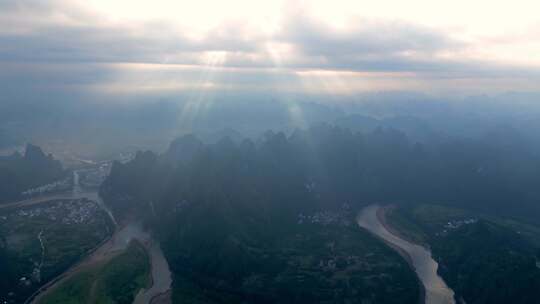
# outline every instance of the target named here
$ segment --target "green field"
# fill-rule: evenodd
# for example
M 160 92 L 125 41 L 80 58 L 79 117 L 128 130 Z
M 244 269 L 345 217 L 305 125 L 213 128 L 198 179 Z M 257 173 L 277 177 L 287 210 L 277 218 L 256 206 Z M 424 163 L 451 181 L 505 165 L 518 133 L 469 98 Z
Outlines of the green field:
M 150 283 L 150 266 L 148 257 L 143 246 L 137 242 L 132 242 L 125 251 L 108 262 L 100 266 L 95 266 L 90 269 L 81 272 L 64 282 L 40 301 L 41 304 L 73 304 L 96 303 L 105 304 L 109 303 L 122 304 L 131 304 L 135 296 L 141 288 L 147 287 Z
M 18 303 L 22 302 L 39 287 L 63 272 L 86 255 L 103 241 L 112 234 L 113 228 L 106 213 L 102 211 L 96 203 L 83 199 L 78 200 L 63 200 L 53 201 L 36 206 L 11 210 L 3 210 L 0 214 L 0 264 L 2 264 L 2 278 L 0 278 L 0 300 L 10 303 Z

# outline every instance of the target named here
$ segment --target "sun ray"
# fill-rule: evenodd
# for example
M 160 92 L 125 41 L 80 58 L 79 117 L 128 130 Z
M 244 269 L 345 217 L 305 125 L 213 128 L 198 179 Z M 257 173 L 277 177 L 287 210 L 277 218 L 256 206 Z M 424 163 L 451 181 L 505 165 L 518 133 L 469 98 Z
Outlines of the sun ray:
M 189 95 L 185 103 L 178 119 L 178 125 L 177 130 L 181 133 L 192 133 L 195 129 L 195 125 L 198 119 L 203 116 L 205 112 L 209 110 L 215 97 L 214 86 L 215 70 L 224 64 L 226 57 L 226 52 L 208 52 L 203 55 L 204 64 L 198 80 L 194 88 Z

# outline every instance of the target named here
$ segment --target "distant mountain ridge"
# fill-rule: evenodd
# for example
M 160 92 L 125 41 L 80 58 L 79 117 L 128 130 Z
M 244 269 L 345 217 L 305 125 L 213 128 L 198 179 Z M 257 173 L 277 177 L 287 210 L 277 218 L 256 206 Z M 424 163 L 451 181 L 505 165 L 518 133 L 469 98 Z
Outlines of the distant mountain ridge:
M 53 182 L 63 177 L 66 174 L 60 162 L 54 159 L 52 155 L 46 155 L 40 147 L 27 143 L 24 156 L 17 153 L 8 156 L 0 157 L 0 203 L 18 199 L 20 199 L 22 192 L 31 188 L 39 186 Z
M 122 188 L 129 193 L 144 189 L 147 194 L 165 195 L 163 191 L 182 180 L 189 184 L 193 182 L 190 174 L 203 174 L 203 169 L 208 170 L 209 178 L 216 178 L 215 174 L 228 174 L 236 172 L 253 176 L 248 181 L 264 176 L 269 177 L 285 174 L 279 182 L 291 178 L 290 183 L 316 183 L 320 195 L 329 201 L 338 200 L 435 201 L 499 213 L 504 212 L 533 219 L 533 214 L 539 214 L 540 208 L 535 202 L 540 193 L 533 184 L 540 177 L 535 169 L 540 163 L 540 156 L 533 152 L 529 142 L 519 136 L 519 132 L 511 128 L 502 127 L 475 139 L 463 138 L 441 138 L 435 141 L 417 142 L 396 128 L 375 126 L 370 119 L 372 130 L 357 132 L 327 124 L 318 124 L 306 130 L 298 129 L 289 136 L 283 133 L 268 131 L 256 141 L 246 139 L 240 142 L 226 137 L 212 144 L 205 144 L 194 135 L 185 135 L 173 141 L 166 152 L 159 156 L 149 151 L 142 153 L 131 163 L 114 165 L 111 175 L 102 188 L 112 192 Z M 512 208 L 512 201 L 519 202 L 521 208 Z M 130 186 L 115 188 L 113 182 Z M 132 169 L 133 173 L 120 173 Z M 119 178 L 116 174 L 122 174 L 126 178 Z M 144 168 L 144 173 L 136 168 Z
M 315 262 L 325 258 L 320 251 L 314 258 L 306 247 L 316 251 L 328 241 L 328 230 L 310 225 L 307 232 L 300 224 L 307 214 L 331 219 L 345 205 L 355 209 L 368 202 L 395 203 L 405 205 L 420 202 L 434 202 L 492 214 L 502 214 L 538 223 L 540 193 L 535 184 L 540 177 L 536 169 L 540 164 L 540 158 L 533 153 L 526 153 L 529 149 L 512 130 L 503 129 L 474 140 L 462 138 L 422 143 L 410 139 L 405 133 L 388 126 L 377 127 L 369 131 L 356 132 L 327 124 L 317 124 L 308 129 L 296 129 L 289 137 L 282 132 L 267 131 L 257 140 L 236 141 L 226 137 L 212 144 L 205 144 L 192 134 L 174 140 L 165 153 L 139 152 L 134 160 L 125 164 L 115 163 L 110 175 L 101 187 L 102 197 L 120 219 L 138 217 L 144 220 L 158 236 L 175 277 L 173 295 L 180 299 L 191 291 L 196 298 L 193 303 L 219 303 L 222 296 L 230 296 L 228 303 L 284 303 L 290 297 L 298 297 L 293 303 L 312 303 L 324 295 L 332 304 L 349 298 L 347 293 L 327 295 L 323 286 L 328 283 Z M 345 240 L 338 237 L 338 242 L 348 248 L 354 245 L 369 251 L 376 249 L 367 245 L 370 241 L 355 231 L 333 226 L 336 235 L 347 236 L 350 232 L 357 237 Z M 414 295 L 414 280 L 404 279 L 410 286 L 396 293 L 392 300 L 378 300 L 374 303 L 405 303 L 398 297 Z M 298 295 L 298 290 L 309 292 L 304 299 Z M 297 258 L 306 264 L 288 264 Z M 304 273 L 301 265 L 311 268 L 309 274 Z M 369 271 L 362 270 L 359 277 L 369 276 Z M 347 273 L 346 280 L 354 279 L 354 275 Z M 321 238 L 314 246 L 312 238 Z M 375 297 L 385 294 L 376 292 Z

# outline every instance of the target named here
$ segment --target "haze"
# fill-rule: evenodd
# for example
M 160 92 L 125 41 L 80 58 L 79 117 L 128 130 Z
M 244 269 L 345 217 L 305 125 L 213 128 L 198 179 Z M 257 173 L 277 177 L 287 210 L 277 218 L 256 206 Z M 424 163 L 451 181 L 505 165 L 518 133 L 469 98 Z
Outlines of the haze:
M 268 1 L 152 0 L 0 0 L 0 304 L 315 304 L 371 303 L 376 304 L 540 304 L 540 3 L 535 0 L 495 1 L 284 0 Z

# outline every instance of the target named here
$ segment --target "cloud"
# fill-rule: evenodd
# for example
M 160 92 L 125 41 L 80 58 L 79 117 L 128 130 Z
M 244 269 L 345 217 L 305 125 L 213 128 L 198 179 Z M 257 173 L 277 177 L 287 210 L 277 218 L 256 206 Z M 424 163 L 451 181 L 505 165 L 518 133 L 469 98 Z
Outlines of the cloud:
M 417 53 L 428 54 L 438 51 L 456 48 L 463 44 L 450 38 L 445 34 L 428 28 L 401 22 L 385 22 L 365 20 L 358 20 L 348 28 L 344 30 L 333 29 L 306 16 L 292 19 L 285 25 L 286 29 L 279 38 L 299 46 L 305 54 L 330 56 L 343 55 L 393 55 L 413 52 Z
M 231 30 L 225 29 L 209 33 L 204 39 L 194 40 L 172 30 L 164 24 L 155 24 L 149 27 L 144 25 L 132 26 L 119 25 L 113 26 L 106 26 L 78 25 L 74 26 L 58 23 L 50 23 L 26 33 L 14 33 L 0 34 L 0 60 L 14 62 L 20 61 L 49 62 L 104 62 L 117 63 L 124 62 L 157 63 L 167 62 L 178 63 L 193 63 L 189 56 L 183 57 L 181 55 L 213 51 L 244 52 L 254 51 L 254 42 L 240 38 Z
M 491 80 L 498 85 L 507 78 L 515 78 L 507 82 L 512 88 L 520 78 L 526 79 L 524 86 L 530 86 L 531 79 L 540 79 L 540 68 L 532 66 L 519 66 L 503 61 L 478 59 L 468 56 L 470 49 L 476 47 L 473 42 L 457 38 L 451 31 L 419 24 L 410 21 L 388 20 L 372 17 L 355 17 L 343 27 L 335 27 L 312 16 L 299 6 L 283 14 L 279 27 L 269 32 L 245 24 L 240 20 L 229 20 L 203 33 L 193 34 L 188 28 L 173 24 L 168 20 L 115 20 L 104 16 L 77 2 L 60 0 L 47 1 L 35 0 L 5 0 L 0 3 L 0 86 L 10 91 L 12 96 L 30 88 L 62 90 L 108 88 L 170 90 L 225 88 L 232 89 L 275 88 L 279 85 L 291 90 L 296 86 L 302 91 L 302 77 L 309 71 L 332 71 L 332 84 L 338 76 L 343 87 L 369 89 L 359 83 L 368 78 L 373 79 L 393 73 L 385 82 L 394 81 L 392 87 L 399 87 L 398 79 L 409 78 L 402 85 L 419 82 L 438 84 L 445 81 L 448 87 L 465 82 L 471 87 L 475 80 L 482 85 Z M 373 83 L 373 89 L 386 87 Z M 328 74 L 314 73 L 320 78 Z

